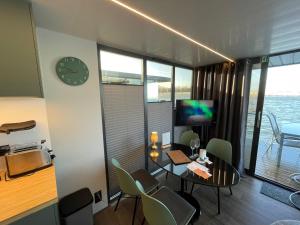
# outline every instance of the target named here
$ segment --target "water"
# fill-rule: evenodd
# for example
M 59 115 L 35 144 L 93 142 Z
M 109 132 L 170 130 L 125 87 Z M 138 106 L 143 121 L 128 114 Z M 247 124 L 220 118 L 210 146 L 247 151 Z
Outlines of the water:
M 270 139 L 272 136 L 272 129 L 270 123 L 268 119 L 265 115 L 266 112 L 272 112 L 276 117 L 279 126 L 280 128 L 283 124 L 294 123 L 300 123 L 300 96 L 265 96 L 264 102 L 264 106 L 262 119 L 260 135 L 260 140 L 263 139 Z
M 284 124 L 291 123 L 300 123 L 300 96 L 274 96 L 266 95 L 264 101 L 264 106 L 262 118 L 260 134 L 259 141 L 260 150 L 264 151 L 268 146 L 273 135 L 273 133 L 270 122 L 265 114 L 267 111 L 271 112 L 276 116 L 279 127 L 280 127 Z M 252 146 L 254 125 L 255 119 L 255 115 L 257 100 L 257 94 L 249 97 L 249 103 L 247 123 L 246 137 L 245 148 L 245 165 L 248 166 L 250 162 L 251 152 Z

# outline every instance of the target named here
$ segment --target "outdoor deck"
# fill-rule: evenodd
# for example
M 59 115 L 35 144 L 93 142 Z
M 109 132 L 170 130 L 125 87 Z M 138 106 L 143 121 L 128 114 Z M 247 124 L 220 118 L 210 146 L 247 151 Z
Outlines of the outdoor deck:
M 277 168 L 277 160 L 278 144 L 273 144 L 273 147 L 266 154 L 266 145 L 260 144 L 257 157 L 256 171 L 255 173 L 260 176 L 274 181 L 295 189 L 300 191 L 300 184 L 296 184 L 293 180 L 290 179 L 290 175 L 294 173 L 300 173 L 300 148 L 284 147 L 282 153 L 281 165 Z

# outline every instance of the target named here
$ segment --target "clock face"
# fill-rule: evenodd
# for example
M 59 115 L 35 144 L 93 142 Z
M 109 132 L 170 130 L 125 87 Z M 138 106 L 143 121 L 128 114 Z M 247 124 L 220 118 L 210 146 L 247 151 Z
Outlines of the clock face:
M 80 85 L 86 82 L 89 76 L 89 71 L 85 63 L 79 59 L 74 57 L 64 57 L 57 62 L 56 67 L 56 72 L 59 78 L 65 83 L 69 85 L 75 86 Z

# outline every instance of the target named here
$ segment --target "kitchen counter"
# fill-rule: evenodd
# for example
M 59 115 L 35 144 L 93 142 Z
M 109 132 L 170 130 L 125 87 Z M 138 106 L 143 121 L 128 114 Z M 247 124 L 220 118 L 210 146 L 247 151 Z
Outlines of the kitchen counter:
M 34 213 L 49 206 L 54 204 L 58 201 L 56 184 L 55 167 L 53 166 L 43 169 L 32 174 L 28 175 L 18 178 L 9 180 L 5 180 L 4 172 L 5 170 L 4 168 L 5 162 L 3 158 L 0 158 L 0 171 L 1 175 L 0 188 L 0 225 L 8 224 L 18 220 L 26 216 Z

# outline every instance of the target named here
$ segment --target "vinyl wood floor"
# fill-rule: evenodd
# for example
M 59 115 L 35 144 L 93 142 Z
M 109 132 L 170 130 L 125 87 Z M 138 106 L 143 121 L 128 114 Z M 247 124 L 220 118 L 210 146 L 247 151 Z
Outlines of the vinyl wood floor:
M 277 220 L 288 219 L 300 220 L 300 211 L 259 193 L 262 183 L 261 181 L 251 177 L 246 177 L 241 179 L 241 181 L 238 185 L 233 187 L 233 196 L 229 196 L 229 190 L 225 189 L 221 190 L 221 215 L 217 215 L 217 201 L 216 190 L 210 187 L 200 186 L 194 186 L 198 189 L 194 190 L 194 195 L 201 205 L 202 210 L 202 214 L 195 225 L 248 225 L 268 225 Z M 130 225 L 131 221 L 134 203 L 134 199 L 125 199 L 120 202 L 118 210 L 115 213 L 113 209 L 115 203 L 113 203 L 107 208 L 95 215 L 95 225 Z M 179 190 L 179 182 L 178 178 L 169 175 L 167 182 L 164 176 L 160 175 L 158 178 L 162 184 L 170 187 L 175 190 Z M 135 225 L 140 225 L 142 221 L 143 217 L 141 206 L 139 204 Z

